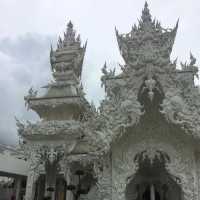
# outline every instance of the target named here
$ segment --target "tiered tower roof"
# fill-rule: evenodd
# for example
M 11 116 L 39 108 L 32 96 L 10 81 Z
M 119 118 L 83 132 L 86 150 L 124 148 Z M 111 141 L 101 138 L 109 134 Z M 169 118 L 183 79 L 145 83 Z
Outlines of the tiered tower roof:
M 131 32 L 124 34 L 119 34 L 116 28 L 116 34 L 119 47 L 121 54 L 125 61 L 127 65 L 133 67 L 138 68 L 147 63 L 145 62 L 153 63 L 161 65 L 165 64 L 170 61 L 170 56 L 174 42 L 178 27 L 178 20 L 176 26 L 172 29 L 166 29 L 162 28 L 160 22 L 153 20 L 149 10 L 147 2 L 146 1 L 138 26 L 135 24 L 132 28 Z M 161 57 L 163 60 L 163 62 L 160 62 Z
M 64 34 L 64 38 L 59 37 L 56 50 L 55 51 L 51 45 L 50 55 L 50 59 L 51 69 L 54 81 L 48 84 L 45 88 L 47 88 L 47 92 L 43 96 L 39 97 L 36 94 L 32 89 L 29 91 L 29 95 L 25 97 L 25 99 L 31 109 L 37 112 L 41 118 L 54 120 L 59 119 L 65 120 L 68 119 L 78 119 L 82 115 L 81 113 L 88 109 L 89 105 L 84 96 L 83 88 L 81 82 L 81 77 L 83 61 L 86 49 L 87 41 L 82 47 L 81 44 L 80 35 L 76 35 L 72 22 L 70 21 L 67 26 L 66 32 Z

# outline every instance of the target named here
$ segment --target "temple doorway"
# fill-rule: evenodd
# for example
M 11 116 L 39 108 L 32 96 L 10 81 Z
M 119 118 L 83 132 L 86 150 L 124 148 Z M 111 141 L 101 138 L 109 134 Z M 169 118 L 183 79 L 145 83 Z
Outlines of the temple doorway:
M 180 186 L 178 183 L 179 180 L 175 177 L 174 177 L 170 174 L 168 172 L 165 167 L 165 163 L 164 160 L 160 160 L 157 156 L 155 159 L 151 160 L 146 157 L 144 158 L 146 159 L 141 159 L 140 161 L 138 170 L 134 176 L 129 178 L 131 179 L 130 180 L 128 186 L 127 184 L 125 196 L 126 194 L 126 200 L 172 200 L 170 199 L 177 200 L 181 200 L 182 198 L 182 191 Z
M 150 199 L 160 200 L 160 195 L 159 191 L 157 191 L 154 187 L 154 185 L 150 185 L 148 186 L 147 186 L 142 196 L 142 199 L 145 200 L 152 200 Z

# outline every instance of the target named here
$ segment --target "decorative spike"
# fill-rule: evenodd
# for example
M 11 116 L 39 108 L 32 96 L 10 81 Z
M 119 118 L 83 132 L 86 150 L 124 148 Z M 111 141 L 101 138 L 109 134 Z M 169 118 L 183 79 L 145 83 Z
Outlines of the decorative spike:
M 53 48 L 51 43 L 50 48 L 50 56 L 52 56 L 53 52 Z
M 104 67 L 106 70 L 107 68 L 107 64 L 105 60 Z
M 58 49 L 62 48 L 63 44 L 62 46 L 62 40 L 60 36 L 59 35 L 57 46 Z
M 152 22 L 155 27 L 156 22 L 156 19 L 154 18 L 153 22 Z
M 102 73 L 105 75 L 109 74 L 108 73 L 107 69 L 107 65 L 106 60 L 102 69 Z
M 156 21 L 156 27 L 155 25 L 156 29 L 162 29 L 161 25 L 159 21 Z
M 132 26 L 132 31 L 137 31 L 137 27 L 135 23 L 133 27 Z
M 73 22 L 72 24 L 71 19 L 67 25 L 68 28 L 73 29 Z
M 125 71 L 125 65 L 123 65 L 119 63 L 118 63 L 120 67 L 123 72 Z
M 83 85 L 81 81 L 80 88 L 82 91 L 83 89 Z
M 67 36 L 67 35 L 64 31 L 64 40 L 66 40 Z
M 148 9 L 148 5 L 147 1 L 145 1 L 145 4 L 144 8 L 147 9 Z
M 150 11 L 148 7 L 148 4 L 146 0 L 144 8 L 142 12 L 142 17 L 141 18 L 144 23 L 147 23 L 152 22 Z
M 174 65 L 178 64 L 177 63 L 178 57 L 176 57 L 176 58 L 173 62 Z
M 190 66 L 194 66 L 196 63 L 196 59 L 190 51 Z
M 85 51 L 87 46 L 88 41 L 87 39 L 86 41 L 83 48 L 84 48 Z
M 143 23 L 141 19 L 138 19 L 139 28 L 140 27 L 141 27 Z
M 93 101 L 91 101 L 90 106 L 91 104 L 91 109 L 95 114 L 97 111 L 96 106 L 95 105 Z
M 118 31 L 115 25 L 115 31 L 117 38 L 119 35 Z
M 81 42 L 80 35 L 79 33 L 76 39 L 77 42 Z
M 50 52 L 50 59 L 51 69 L 53 72 L 53 67 L 55 60 L 55 58 L 53 54 L 53 48 L 51 43 Z
M 115 25 L 115 32 L 116 36 L 119 49 L 121 52 L 121 36 L 120 36 L 118 31 Z
M 179 21 L 179 17 L 176 24 L 176 29 L 178 29 Z
M 175 35 L 175 37 L 178 29 L 179 21 L 179 17 L 176 23 L 176 25 L 172 31 Z M 175 38 L 174 37 L 174 39 L 175 39 Z

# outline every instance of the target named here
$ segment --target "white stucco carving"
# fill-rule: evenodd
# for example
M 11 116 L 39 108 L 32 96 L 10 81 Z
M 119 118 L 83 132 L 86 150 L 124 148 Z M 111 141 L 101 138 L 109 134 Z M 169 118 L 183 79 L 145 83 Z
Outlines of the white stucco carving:
M 77 169 L 88 171 L 96 180 L 85 195 L 87 199 L 126 200 L 126 190 L 133 180 L 137 182 L 135 176 L 140 173 L 141 165 L 137 158 L 140 154 L 142 160 L 150 159 L 150 167 L 156 162 L 162 162 L 163 169 L 159 168 L 169 181 L 162 180 L 159 184 L 175 184 L 180 190 L 180 197 L 185 200 L 198 199 L 200 194 L 199 179 L 199 159 L 200 119 L 200 97 L 199 90 L 194 84 L 194 78 L 197 74 L 198 70 L 195 57 L 190 53 L 190 63 L 181 63 L 182 70 L 177 69 L 177 60 L 171 61 L 170 56 L 178 27 L 178 21 L 174 29 L 164 29 L 158 21 L 152 19 L 146 2 L 138 25 L 134 25 L 130 33 L 121 35 L 116 28 L 116 34 L 120 52 L 125 62 L 125 66 L 120 66 L 122 70 L 118 75 L 115 70 L 109 70 L 106 62 L 103 67 L 101 81 L 107 95 L 97 110 L 94 105 L 87 102 L 80 79 L 82 71 L 82 65 L 86 48 L 86 44 L 81 47 L 80 36 L 76 36 L 72 23 L 69 22 L 64 38 L 59 37 L 57 49 L 50 51 L 50 60 L 54 81 L 46 86 L 47 90 L 46 94 L 40 97 L 31 89 L 25 99 L 29 108 L 37 112 L 41 119 L 38 123 L 23 123 L 17 120 L 18 132 L 22 140 L 21 147 L 24 157 L 30 161 L 30 175 L 28 179 L 27 194 L 26 200 L 32 200 L 35 175 L 45 171 L 48 177 L 51 170 L 55 170 L 47 185 L 55 186 L 55 180 L 58 173 L 63 173 L 68 185 L 76 183 L 73 172 Z M 135 191 L 134 198 L 139 194 Z

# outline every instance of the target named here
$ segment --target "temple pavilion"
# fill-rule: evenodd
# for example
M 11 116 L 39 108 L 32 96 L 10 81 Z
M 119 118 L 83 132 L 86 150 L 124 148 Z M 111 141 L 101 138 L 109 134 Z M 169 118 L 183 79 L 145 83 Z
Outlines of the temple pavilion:
M 125 64 L 119 66 L 121 72 L 117 74 L 105 64 L 102 69 L 102 75 L 101 79 L 102 85 L 105 89 L 106 96 L 98 108 L 87 101 L 81 81 L 83 62 L 87 44 L 82 44 L 80 37 L 75 31 L 71 20 L 67 25 L 66 31 L 63 37 L 59 37 L 57 47 L 50 49 L 50 61 L 53 80 L 45 86 L 46 92 L 42 97 L 31 88 L 25 100 L 28 109 L 35 111 L 41 119 L 35 123 L 28 121 L 24 123 L 17 120 L 18 132 L 20 139 L 20 150 L 23 154 L 23 158 L 29 163 L 25 200 L 41 200 L 45 199 L 58 200 L 77 200 L 81 199 L 96 200 L 200 200 L 200 96 L 199 89 L 194 83 L 194 79 L 199 75 L 195 57 L 190 53 L 188 62 L 177 64 L 177 60 L 171 60 L 170 57 L 178 28 L 178 22 L 171 28 L 163 28 L 158 20 L 153 20 L 146 2 L 140 19 L 137 24 L 133 25 L 129 33 L 122 34 L 116 29 L 116 37 L 121 55 Z

